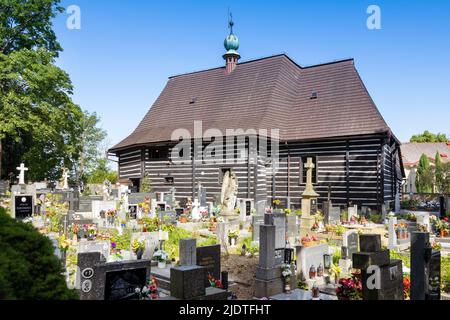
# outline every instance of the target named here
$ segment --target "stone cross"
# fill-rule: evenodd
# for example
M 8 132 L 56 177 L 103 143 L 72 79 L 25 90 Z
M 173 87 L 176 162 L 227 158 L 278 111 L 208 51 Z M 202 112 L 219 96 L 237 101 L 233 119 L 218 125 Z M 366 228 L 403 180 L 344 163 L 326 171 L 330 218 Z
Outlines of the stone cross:
M 305 190 L 303 194 L 303 196 L 318 197 L 319 195 L 314 191 L 312 181 L 312 171 L 315 167 L 314 162 L 313 164 L 312 158 L 308 158 L 307 161 L 307 162 L 304 166 L 307 170 L 307 178 Z
M 25 185 L 25 171 L 29 171 L 28 170 L 22 162 L 20 166 L 20 167 L 15 168 L 19 171 L 20 171 L 18 178 L 19 180 L 19 184 L 23 185 L 24 183 Z
M 199 220 L 201 219 L 200 212 L 200 204 L 197 198 L 196 197 L 192 205 L 192 213 L 191 213 L 193 221 L 194 220 Z

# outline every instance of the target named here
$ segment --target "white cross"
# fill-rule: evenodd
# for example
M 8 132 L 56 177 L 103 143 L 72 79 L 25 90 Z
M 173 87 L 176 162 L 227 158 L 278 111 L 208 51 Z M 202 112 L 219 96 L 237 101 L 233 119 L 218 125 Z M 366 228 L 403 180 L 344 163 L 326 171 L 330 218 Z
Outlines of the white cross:
M 19 184 L 25 184 L 25 171 L 28 171 L 28 167 L 27 169 L 23 163 L 21 163 L 20 167 L 15 168 L 19 171 L 20 171 L 18 178 L 19 180 Z

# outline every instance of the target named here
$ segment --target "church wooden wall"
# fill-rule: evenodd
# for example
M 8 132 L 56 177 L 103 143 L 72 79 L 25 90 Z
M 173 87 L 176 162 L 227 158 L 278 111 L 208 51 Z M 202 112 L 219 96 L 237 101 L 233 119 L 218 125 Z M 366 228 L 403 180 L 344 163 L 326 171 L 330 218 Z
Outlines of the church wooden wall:
M 192 197 L 198 183 L 207 188 L 207 201 L 219 200 L 221 191 L 220 172 L 223 168 L 231 169 L 236 173 L 239 183 L 238 198 L 265 199 L 270 203 L 272 199 L 290 197 L 292 204 L 298 206 L 305 186 L 300 180 L 303 157 L 314 156 L 317 160 L 317 180 L 314 184 L 315 189 L 320 195 L 319 202 L 326 200 L 329 186 L 331 186 L 331 199 L 335 205 L 347 205 L 350 201 L 354 204 L 370 206 L 376 209 L 385 201 L 394 200 L 395 188 L 401 181 L 400 159 L 397 150 L 384 143 L 385 138 L 380 136 L 365 137 L 304 143 L 300 142 L 280 145 L 280 157 L 279 170 L 274 174 L 271 166 L 263 154 L 230 163 L 215 163 L 198 160 L 194 161 L 190 160 L 185 163 L 171 163 L 166 159 L 151 159 L 145 148 L 140 157 L 138 151 L 131 151 L 120 157 L 120 178 L 136 177 L 143 174 L 144 170 L 149 174 L 153 192 L 167 192 L 175 186 L 177 198 Z M 168 176 L 174 177 L 174 184 L 170 185 L 165 181 Z M 234 153 L 234 148 L 227 148 L 228 153 Z

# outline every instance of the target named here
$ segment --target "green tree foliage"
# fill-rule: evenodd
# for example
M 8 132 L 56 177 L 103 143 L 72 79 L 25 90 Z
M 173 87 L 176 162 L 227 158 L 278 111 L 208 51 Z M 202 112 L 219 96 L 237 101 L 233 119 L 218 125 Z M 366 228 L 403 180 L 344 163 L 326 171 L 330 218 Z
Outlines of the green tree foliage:
M 102 159 L 98 159 L 95 167 L 92 172 L 86 174 L 87 182 L 91 184 L 102 184 L 106 179 L 108 180 L 113 184 L 117 182 L 118 180 L 118 176 L 117 171 L 112 170 L 108 167 L 106 158 L 100 158 Z
M 436 186 L 440 193 L 441 192 L 442 192 L 444 185 L 444 164 L 443 164 L 441 156 L 439 152 L 436 152 L 435 161 L 435 180 Z
M 147 193 L 151 192 L 151 181 L 148 173 L 146 173 L 144 177 L 140 186 L 140 192 L 143 193 Z
M 43 49 L 34 50 L 24 49 L 5 55 L 0 55 L 0 90 L 2 94 L 0 98 L 0 139 L 3 143 L 3 173 L 15 172 L 15 166 L 21 162 L 25 162 L 30 169 L 28 178 L 36 180 L 46 178 L 56 178 L 60 176 L 61 166 L 71 167 L 73 160 L 77 158 L 80 148 L 77 142 L 81 133 L 80 121 L 83 116 L 82 110 L 71 101 L 72 86 L 68 75 L 53 64 L 55 55 Z
M 431 193 L 434 181 L 434 174 L 433 169 L 430 164 L 428 157 L 424 154 L 420 157 L 418 168 L 417 166 L 416 181 L 416 188 L 419 193 Z
M 439 142 L 449 142 L 449 138 L 445 134 L 441 133 L 434 134 L 426 130 L 423 134 L 413 135 L 411 139 L 410 138 L 410 142 L 415 143 L 425 143 L 430 142 L 434 143 Z
M 60 178 L 63 166 L 72 170 L 80 180 L 86 170 L 93 169 L 96 155 L 95 148 L 99 140 L 104 139 L 106 133 L 97 127 L 98 119 L 96 114 L 83 113 L 80 107 L 72 102 L 72 84 L 68 75 L 54 64 L 56 58 L 62 49 L 52 28 L 52 19 L 64 9 L 59 6 L 60 0 L 0 0 L 0 178 L 16 172 L 15 167 L 23 161 L 30 169 L 27 175 L 28 180 L 55 180 Z
M 74 291 L 68 289 L 63 274 L 62 276 L 63 269 L 60 261 L 54 254 L 52 243 L 48 238 L 42 235 L 30 225 L 15 220 L 10 217 L 0 207 L 0 246 L 3 250 L 0 250 L 0 300 L 57 300 L 78 299 Z
M 25 49 L 30 49 L 43 48 L 50 52 L 56 53 L 62 50 L 61 45 L 57 42 L 55 34 L 52 28 L 52 19 L 56 16 L 58 12 L 64 12 L 63 8 L 59 6 L 60 0 L 19 0 L 0 0 L 0 53 L 7 55 L 14 51 Z
M 95 112 L 91 113 L 85 111 L 81 123 L 82 129 L 82 133 L 79 139 L 80 147 L 80 154 L 78 160 L 75 164 L 75 169 L 77 180 L 87 182 L 88 175 L 92 175 L 92 173 L 102 167 L 102 165 L 106 165 L 106 162 L 100 162 L 104 156 L 99 145 L 107 136 L 106 131 L 97 126 L 100 120 Z

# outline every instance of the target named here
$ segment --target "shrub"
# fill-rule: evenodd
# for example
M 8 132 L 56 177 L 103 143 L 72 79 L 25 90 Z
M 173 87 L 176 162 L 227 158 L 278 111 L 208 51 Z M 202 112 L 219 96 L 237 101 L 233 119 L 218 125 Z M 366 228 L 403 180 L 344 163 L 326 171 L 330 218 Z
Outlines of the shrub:
M 17 221 L 6 215 L 5 210 L 0 207 L 0 300 L 60 300 L 77 299 L 75 292 L 67 288 L 65 280 L 62 274 L 63 270 L 62 265 L 58 258 L 54 255 L 54 249 L 50 240 L 46 237 L 42 235 L 30 225 Z

